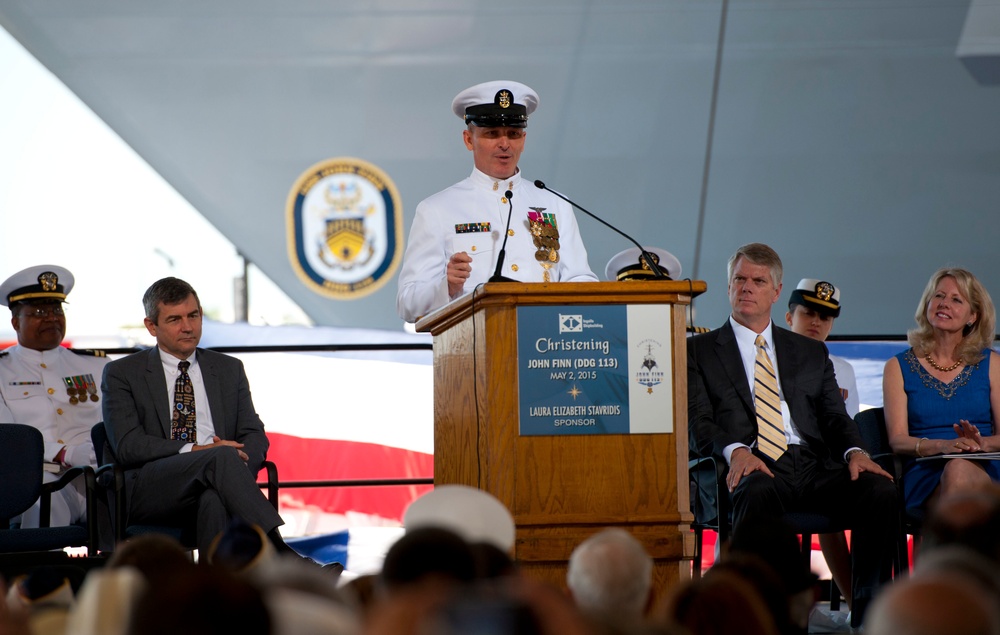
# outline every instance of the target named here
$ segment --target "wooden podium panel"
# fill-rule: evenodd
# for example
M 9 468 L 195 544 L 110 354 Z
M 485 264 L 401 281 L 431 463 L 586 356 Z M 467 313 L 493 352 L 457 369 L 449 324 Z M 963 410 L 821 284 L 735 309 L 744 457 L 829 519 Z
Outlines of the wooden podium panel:
M 689 510 L 685 306 L 706 287 L 703 281 L 633 281 L 584 283 L 490 283 L 418 321 L 417 329 L 434 335 L 434 484 L 465 484 L 492 493 L 512 511 L 516 526 L 515 559 L 524 572 L 564 588 L 567 563 L 573 548 L 592 533 L 609 526 L 623 527 L 639 539 L 654 558 L 654 583 L 659 595 L 688 574 L 694 545 L 689 527 L 692 517 Z M 672 340 L 673 433 L 534 436 L 519 436 L 517 314 L 519 305 L 673 304 L 671 323 L 663 325 L 663 338 Z

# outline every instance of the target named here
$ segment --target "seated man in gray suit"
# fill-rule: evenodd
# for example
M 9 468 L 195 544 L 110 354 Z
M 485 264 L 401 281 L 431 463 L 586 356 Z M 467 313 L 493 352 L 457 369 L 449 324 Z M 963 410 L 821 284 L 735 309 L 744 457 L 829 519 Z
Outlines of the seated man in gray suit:
M 255 410 L 242 363 L 235 358 L 198 348 L 202 330 L 202 311 L 197 294 L 188 283 L 171 276 L 157 281 L 144 293 L 145 324 L 158 346 L 109 363 L 103 375 L 103 417 L 111 450 L 126 470 L 129 523 L 176 524 L 187 517 L 196 521 L 198 549 L 204 554 L 215 538 L 235 516 L 263 528 L 279 551 L 291 551 L 276 530 L 284 522 L 256 485 L 256 475 L 265 459 L 269 443 L 262 423 Z

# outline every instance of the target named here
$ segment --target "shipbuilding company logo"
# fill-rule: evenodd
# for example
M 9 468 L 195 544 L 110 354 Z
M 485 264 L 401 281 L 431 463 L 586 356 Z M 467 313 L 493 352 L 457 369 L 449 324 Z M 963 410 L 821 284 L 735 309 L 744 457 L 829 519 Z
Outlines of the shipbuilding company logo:
M 559 333 L 578 333 L 583 331 L 583 317 L 579 314 L 559 314 Z
M 389 177 L 375 165 L 353 158 L 341 157 L 323 161 L 312 166 L 299 177 L 290 191 L 286 208 L 289 257 L 298 276 L 309 288 L 320 294 L 339 299 L 355 299 L 373 293 L 388 281 L 398 266 L 402 251 L 402 207 L 397 189 Z
M 603 324 L 596 322 L 592 319 L 584 318 L 582 314 L 559 314 L 559 333 L 581 333 L 584 329 L 599 328 L 603 328 Z

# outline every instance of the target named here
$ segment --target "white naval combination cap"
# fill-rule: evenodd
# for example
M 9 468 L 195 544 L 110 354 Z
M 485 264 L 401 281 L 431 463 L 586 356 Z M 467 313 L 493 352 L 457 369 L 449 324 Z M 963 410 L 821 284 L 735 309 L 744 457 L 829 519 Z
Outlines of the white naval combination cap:
M 633 247 L 620 252 L 611 258 L 605 268 L 605 278 L 610 281 L 621 280 L 642 280 L 656 278 L 655 274 L 641 257 L 639 248 Z M 680 280 L 681 270 L 680 261 L 668 251 L 654 247 L 643 248 L 652 256 L 654 262 L 669 280 Z
M 840 290 L 831 283 L 817 279 L 804 278 L 798 284 L 796 288 L 792 293 L 789 300 L 789 309 L 794 305 L 800 305 L 812 308 L 821 314 L 835 318 L 839 317 L 841 308 L 840 301 Z
M 467 124 L 471 124 L 481 127 L 513 127 L 522 128 L 526 127 L 528 118 L 538 106 L 539 99 L 537 93 L 526 85 L 514 81 L 498 80 L 479 84 L 466 89 L 459 93 L 452 102 L 452 111 Z
M 47 300 L 64 301 L 74 286 L 74 276 L 65 268 L 53 265 L 37 265 L 20 271 L 12 275 L 0 285 L 0 305 L 9 306 L 13 303 L 36 300 Z
M 496 497 L 484 491 L 469 486 L 452 484 L 437 486 L 431 491 L 412 502 L 404 512 L 403 525 L 407 531 L 425 527 L 439 527 L 452 531 L 470 543 L 487 542 L 506 552 L 514 548 L 515 526 L 511 513 Z

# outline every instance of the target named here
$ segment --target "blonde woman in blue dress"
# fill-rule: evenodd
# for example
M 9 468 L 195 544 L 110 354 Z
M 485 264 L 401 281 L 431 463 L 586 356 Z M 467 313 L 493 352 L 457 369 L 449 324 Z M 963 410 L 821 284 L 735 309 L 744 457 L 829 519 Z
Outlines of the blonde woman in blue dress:
M 1000 480 L 1000 462 L 957 458 L 917 462 L 918 457 L 1000 451 L 1000 439 L 997 435 L 996 423 L 1000 417 L 1000 355 L 992 349 L 995 332 L 995 309 L 988 292 L 973 274 L 963 269 L 945 268 L 936 272 L 929 281 L 916 312 L 917 327 L 907 334 L 911 348 L 893 357 L 886 363 L 883 379 L 884 405 L 889 442 L 894 452 L 911 458 L 905 462 L 903 479 L 905 503 L 908 509 L 919 510 L 935 497 Z

